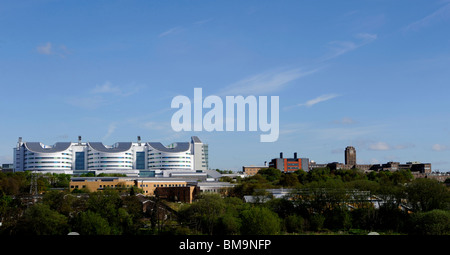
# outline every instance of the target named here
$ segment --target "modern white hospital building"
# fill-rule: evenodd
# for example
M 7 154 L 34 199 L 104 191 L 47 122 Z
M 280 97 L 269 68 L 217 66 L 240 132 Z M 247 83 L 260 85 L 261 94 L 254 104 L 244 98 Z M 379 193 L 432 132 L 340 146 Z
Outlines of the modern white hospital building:
M 137 142 L 119 142 L 111 146 L 107 146 L 100 142 L 81 142 L 81 137 L 78 138 L 78 142 L 58 142 L 51 146 L 45 145 L 39 142 L 23 142 L 20 137 L 17 145 L 14 149 L 14 165 L 15 171 L 32 171 L 44 173 L 61 173 L 72 174 L 92 172 L 96 174 L 103 173 L 121 173 L 132 176 L 150 176 L 166 175 L 169 173 L 191 173 L 204 171 L 208 169 L 208 145 L 203 143 L 197 136 L 192 136 L 190 142 L 178 142 L 165 146 L 159 142 L 141 142 L 139 136 Z

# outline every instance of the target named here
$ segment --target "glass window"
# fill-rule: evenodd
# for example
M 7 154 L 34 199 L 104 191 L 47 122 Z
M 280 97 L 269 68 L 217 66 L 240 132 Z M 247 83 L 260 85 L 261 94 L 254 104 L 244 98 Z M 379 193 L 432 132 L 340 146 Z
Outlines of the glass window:
M 84 170 L 85 168 L 85 153 L 83 152 L 76 152 L 75 165 L 75 170 Z
M 145 152 L 136 152 L 136 169 L 145 169 Z

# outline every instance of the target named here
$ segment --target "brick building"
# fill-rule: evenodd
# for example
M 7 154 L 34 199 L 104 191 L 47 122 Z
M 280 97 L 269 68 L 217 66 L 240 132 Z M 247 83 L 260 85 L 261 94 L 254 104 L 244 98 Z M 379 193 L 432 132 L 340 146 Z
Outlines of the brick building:
M 269 168 L 266 166 L 243 166 L 243 170 L 242 168 L 244 174 L 251 176 L 257 174 L 259 170 Z

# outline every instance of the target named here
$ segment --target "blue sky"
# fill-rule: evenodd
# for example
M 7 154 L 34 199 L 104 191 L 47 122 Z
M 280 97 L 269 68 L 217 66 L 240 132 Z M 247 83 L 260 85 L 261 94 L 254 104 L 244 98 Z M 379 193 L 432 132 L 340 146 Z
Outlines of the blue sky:
M 450 1 L 437 0 L 297 1 L 24 1 L 2 0 L 0 4 L 0 142 L 0 163 L 12 163 L 12 150 L 20 135 L 26 141 L 38 141 L 50 145 L 60 141 L 76 141 L 79 134 L 86 141 L 100 141 L 110 145 L 120 141 L 135 141 L 139 134 L 144 141 L 160 141 L 165 144 L 180 141 L 188 141 L 191 135 L 196 135 L 210 146 L 210 168 L 240 170 L 243 165 L 260 165 L 283 152 L 287 156 L 297 153 L 320 163 L 344 161 L 344 148 L 348 145 L 356 146 L 358 163 L 374 163 L 418 161 L 432 163 L 433 170 L 450 171 L 450 165 L 450 27 Z M 195 86 L 203 89 L 203 95 L 252 95 L 280 96 L 280 137 L 276 143 L 262 143 L 258 140 L 261 132 L 173 132 L 169 122 L 176 109 L 170 109 L 171 99 L 179 94 L 192 98 Z

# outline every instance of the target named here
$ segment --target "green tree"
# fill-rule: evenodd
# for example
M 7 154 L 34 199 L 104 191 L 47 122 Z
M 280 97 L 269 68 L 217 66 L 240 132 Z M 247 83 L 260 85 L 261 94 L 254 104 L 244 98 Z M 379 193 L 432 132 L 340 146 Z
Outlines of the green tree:
M 435 209 L 449 209 L 450 195 L 448 189 L 437 181 L 432 179 L 420 178 L 411 182 L 406 188 L 406 192 L 409 204 L 414 211 L 429 211 Z
M 215 233 L 229 235 L 233 235 L 240 234 L 240 231 L 242 223 L 240 217 L 240 212 L 245 209 L 249 208 L 249 204 L 244 203 L 242 199 L 235 197 L 225 197 L 223 199 L 225 203 L 225 213 L 219 218 L 219 222 L 216 229 L 215 228 Z
M 102 192 L 94 192 L 89 194 L 89 198 L 87 202 L 87 209 L 99 214 L 102 218 L 106 219 L 110 227 L 110 233 L 115 235 L 124 234 L 130 234 L 138 228 L 134 223 L 136 210 L 126 210 L 132 208 L 124 208 L 124 202 L 121 198 L 119 192 L 116 190 L 111 189 L 107 189 Z M 125 205 L 131 205 L 134 203 L 127 201 Z
M 400 170 L 393 172 L 392 176 L 391 177 L 393 184 L 397 185 L 398 184 L 402 184 L 407 183 L 413 180 L 414 177 L 413 176 L 410 170 L 409 169 L 407 170 Z
M 268 168 L 266 169 L 262 169 L 258 171 L 257 175 L 260 175 L 266 179 L 267 181 L 272 182 L 278 182 L 282 174 L 280 170 L 278 169 L 272 168 Z
M 111 234 L 111 229 L 107 220 L 104 218 L 98 213 L 89 210 L 81 213 L 78 217 L 76 221 L 75 228 L 76 231 L 82 235 L 107 235 Z
M 0 194 L 13 195 L 18 195 L 22 193 L 28 193 L 29 191 L 29 173 L 25 172 L 20 172 L 16 173 L 0 173 Z
M 293 173 L 283 173 L 280 178 L 279 184 L 284 187 L 296 187 L 300 185 L 300 182 L 298 178 L 298 174 L 295 172 Z
M 64 192 L 56 191 L 49 191 L 44 194 L 43 199 L 43 203 L 48 205 L 51 209 L 56 211 L 66 216 L 68 216 L 73 213 L 75 212 L 73 203 L 75 202 L 76 198 L 72 195 L 68 193 Z
M 283 198 L 273 198 L 265 203 L 264 206 L 268 208 L 272 211 L 278 214 L 279 217 L 283 219 L 290 215 L 295 213 L 295 208 L 293 202 L 287 199 Z
M 100 214 L 104 218 L 111 222 L 112 222 L 117 213 L 118 208 L 122 207 L 122 201 L 118 192 L 114 190 L 110 189 L 106 189 L 106 190 L 98 192 L 94 192 L 90 193 L 87 203 L 87 209 Z
M 438 209 L 432 211 L 415 213 L 412 219 L 413 224 L 413 228 L 412 233 L 416 234 L 427 235 L 450 235 L 450 212 L 443 210 L 436 210 Z
M 135 224 L 134 226 L 133 217 L 130 213 L 129 215 L 128 211 L 124 208 L 119 208 L 117 211 L 117 215 L 114 219 L 114 221 L 112 225 L 114 228 L 112 228 L 112 234 L 117 234 L 115 235 L 122 234 L 134 234 L 136 230 L 137 232 L 137 227 Z
M 135 196 L 127 196 L 122 199 L 123 201 L 123 205 L 127 212 L 132 216 L 134 222 L 142 218 L 143 216 L 143 208 L 142 204 L 139 199 Z
M 272 235 L 279 234 L 281 229 L 281 223 L 280 219 L 277 214 L 273 212 L 269 209 L 264 207 L 256 206 L 249 209 L 242 211 L 241 216 L 242 221 L 241 234 L 248 235 Z
M 352 228 L 361 229 L 363 229 L 371 231 L 374 229 L 377 224 L 378 218 L 378 210 L 373 207 L 364 207 L 362 208 L 357 208 L 353 210 L 350 211 L 350 212 L 352 219 Z
M 190 226 L 198 230 L 208 234 L 212 235 L 216 226 L 219 222 L 220 217 L 224 216 L 225 210 L 225 203 L 223 198 L 218 194 L 203 194 L 200 198 L 189 206 L 182 208 L 179 212 L 182 221 L 186 223 Z
M 306 181 L 309 182 L 322 182 L 333 178 L 331 171 L 329 168 L 316 168 L 307 172 Z
M 68 232 L 68 222 L 67 217 L 51 209 L 48 205 L 40 203 L 36 203 L 25 211 L 23 217 L 19 221 L 16 228 L 16 232 L 19 234 L 44 235 L 66 235 Z
M 285 218 L 284 221 L 286 232 L 291 233 L 300 233 L 304 231 L 304 227 L 305 223 L 304 219 L 299 215 L 293 214 L 294 215 L 290 215 Z
M 226 212 L 225 214 L 218 219 L 218 223 L 216 226 L 215 234 L 216 233 L 224 235 L 236 235 L 240 234 L 240 229 L 242 225 L 241 219 L 233 214 L 229 212 Z
M 305 184 L 307 181 L 307 172 L 301 169 L 300 169 L 295 172 L 297 176 L 298 180 L 300 184 Z
M 394 185 L 393 183 L 385 181 L 382 181 L 378 189 L 375 193 L 383 202 L 383 206 L 388 209 L 394 210 L 398 209 L 402 202 L 406 197 L 405 188 L 403 185 Z
M 309 226 L 312 231 L 318 231 L 322 229 L 324 225 L 325 220 L 325 216 L 321 214 L 314 213 L 309 216 Z
M 324 227 L 334 230 L 349 230 L 352 226 L 352 220 L 351 215 L 347 209 L 345 208 L 333 208 L 335 209 L 325 211 L 325 214 Z
M 260 174 L 256 174 L 256 175 L 249 177 L 248 177 L 243 180 L 242 180 L 240 185 L 236 185 L 230 192 L 230 195 L 233 196 L 242 198 L 246 195 L 253 195 L 255 191 L 256 190 L 261 189 L 265 189 L 274 188 L 274 185 L 261 175 Z
M 399 208 L 395 208 L 388 204 L 383 204 L 377 211 L 377 216 L 375 223 L 376 228 L 386 231 L 400 232 L 404 231 L 408 223 L 410 217 L 407 212 L 402 210 Z

